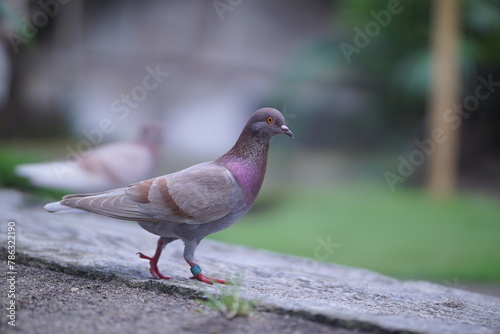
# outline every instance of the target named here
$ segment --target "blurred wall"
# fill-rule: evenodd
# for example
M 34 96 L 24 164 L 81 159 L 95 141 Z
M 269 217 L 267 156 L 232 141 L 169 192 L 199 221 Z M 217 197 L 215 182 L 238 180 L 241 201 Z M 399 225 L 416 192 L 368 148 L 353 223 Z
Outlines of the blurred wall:
M 25 20 L 36 23 L 40 12 L 53 13 L 46 25 L 38 27 L 38 31 L 28 43 L 20 43 L 14 53 L 15 88 L 12 114 L 17 114 L 9 131 L 21 133 L 25 128 L 36 128 L 38 123 L 54 130 L 54 120 L 60 119 L 75 137 L 81 138 L 99 127 L 102 119 L 111 119 L 117 130 L 106 134 L 106 140 L 124 139 L 134 135 L 139 124 L 152 119 L 166 123 L 168 144 L 198 154 L 212 154 L 227 149 L 237 136 L 248 115 L 257 108 L 266 105 L 276 93 L 276 85 L 282 80 L 291 62 L 311 40 L 311 36 L 326 34 L 331 11 L 329 2 L 267 1 L 105 1 L 54 1 L 47 9 L 34 2 L 30 2 L 24 13 L 10 8 L 19 15 L 20 36 L 28 30 Z M 238 126 L 228 128 L 225 124 L 234 124 Z M 282 110 L 283 105 L 272 105 Z

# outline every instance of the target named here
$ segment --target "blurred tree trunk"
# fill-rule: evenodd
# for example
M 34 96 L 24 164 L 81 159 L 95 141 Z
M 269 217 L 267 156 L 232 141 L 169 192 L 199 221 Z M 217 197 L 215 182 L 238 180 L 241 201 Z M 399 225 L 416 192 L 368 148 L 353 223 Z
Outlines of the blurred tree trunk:
M 457 186 L 458 166 L 459 140 L 460 131 L 455 121 L 450 121 L 450 109 L 458 102 L 460 77 L 459 70 L 459 16 L 459 0 L 434 0 L 432 9 L 433 23 L 432 36 L 431 81 L 429 96 L 430 97 L 428 115 L 428 138 L 434 138 L 435 150 L 429 157 L 427 184 L 428 191 L 435 197 L 450 197 L 455 191 Z M 451 115 L 455 117 L 461 117 L 455 110 Z M 439 140 L 435 139 L 438 133 L 442 134 Z

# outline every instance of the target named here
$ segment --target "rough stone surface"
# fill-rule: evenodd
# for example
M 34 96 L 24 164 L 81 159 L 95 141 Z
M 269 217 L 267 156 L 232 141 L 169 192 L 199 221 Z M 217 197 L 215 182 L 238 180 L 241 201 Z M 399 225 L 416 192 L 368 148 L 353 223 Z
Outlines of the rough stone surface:
M 20 306 L 16 315 L 16 327 L 8 326 L 6 318 L 0 318 L 0 333 L 60 333 L 83 334 L 105 333 L 112 334 L 205 333 L 209 334 L 232 333 L 324 333 L 347 334 L 354 332 L 360 334 L 367 333 L 316 322 L 304 318 L 286 314 L 278 314 L 264 310 L 253 311 L 247 316 L 228 319 L 216 310 L 203 305 L 198 301 L 178 294 L 135 286 L 113 279 L 92 278 L 66 274 L 60 272 L 32 266 L 18 265 L 19 279 L 16 284 L 17 296 Z
M 357 330 L 380 332 L 439 333 L 500 333 L 500 299 L 443 286 L 423 281 L 401 281 L 366 270 L 316 262 L 311 260 L 204 240 L 200 245 L 196 254 L 198 261 L 208 276 L 229 279 L 241 276 L 243 282 L 239 288 L 245 298 L 258 300 L 259 306 L 275 313 L 295 315 L 327 324 L 334 324 Z M 182 244 L 176 241 L 167 247 L 158 265 L 164 274 L 173 276 L 174 280 L 156 281 L 149 278 L 148 262 L 135 255 L 139 251 L 149 255 L 154 252 L 156 237 L 143 230 L 135 223 L 115 220 L 93 215 L 59 215 L 46 213 L 38 203 L 15 191 L 0 190 L 0 220 L 4 226 L 0 241 L 3 249 L 7 244 L 6 226 L 8 221 L 16 221 L 16 260 L 26 264 L 40 264 L 68 273 L 104 279 L 113 279 L 135 286 L 166 292 L 185 297 L 202 296 L 206 291 L 217 295 L 224 287 L 212 286 L 189 280 L 189 270 L 182 257 Z

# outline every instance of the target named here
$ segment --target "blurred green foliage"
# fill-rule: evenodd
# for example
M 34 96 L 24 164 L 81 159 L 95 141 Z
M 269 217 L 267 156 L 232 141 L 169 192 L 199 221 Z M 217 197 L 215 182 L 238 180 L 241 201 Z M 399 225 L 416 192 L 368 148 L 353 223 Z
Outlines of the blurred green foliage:
M 495 200 L 468 195 L 459 196 L 449 201 L 437 202 L 427 197 L 421 190 L 399 189 L 393 194 L 385 188 L 362 186 L 342 187 L 334 189 L 290 189 L 279 196 L 282 200 L 266 210 L 252 212 L 236 225 L 224 231 L 214 234 L 209 238 L 253 247 L 294 254 L 340 264 L 370 269 L 401 278 L 444 280 L 453 281 L 456 277 L 461 281 L 500 281 L 500 244 L 498 240 L 500 233 L 500 208 Z
M 394 149 L 424 133 L 430 79 L 432 18 L 432 2 L 428 0 L 417 1 L 339 0 L 333 6 L 330 35 L 317 37 L 304 47 L 290 67 L 270 102 L 279 105 L 287 105 L 292 112 L 306 112 L 315 117 L 301 117 L 301 123 L 296 125 L 298 137 L 306 139 L 306 145 L 315 146 L 366 149 Z M 500 51 L 500 0 L 462 0 L 461 5 L 461 28 L 460 55 L 461 89 L 463 97 L 473 93 L 477 85 L 477 76 L 500 72 L 498 58 Z M 485 141 L 500 143 L 500 116 L 497 108 L 499 97 L 492 97 L 482 102 L 476 113 L 465 121 L 472 124 L 478 119 L 484 119 L 484 125 L 475 132 L 482 135 Z M 382 10 L 387 12 L 388 3 L 398 2 L 399 13 L 391 15 L 388 22 L 382 26 L 376 18 Z M 380 29 L 369 37 L 368 44 L 361 46 L 355 42 L 359 31 L 366 33 L 371 22 Z M 341 47 L 342 43 L 350 44 L 360 50 L 346 57 Z M 311 89 L 304 89 L 304 83 L 311 82 Z M 313 83 L 319 81 L 323 84 L 314 88 Z
M 22 163 L 34 162 L 32 155 L 20 152 L 7 149 L 0 149 L 0 187 L 11 187 L 19 189 L 24 191 L 32 189 L 32 188 L 27 179 L 17 176 L 14 171 L 15 166 Z
M 399 1 L 402 10 L 398 13 L 391 16 L 389 24 L 385 27 L 380 27 L 380 35 L 372 38 L 366 48 L 368 52 L 360 52 L 353 61 L 353 66 L 360 66 L 375 74 L 381 79 L 379 83 L 389 85 L 392 90 L 401 92 L 410 97 L 424 98 L 428 92 L 430 72 L 430 39 L 432 27 L 432 2 L 428 0 L 421 1 Z M 461 72 L 464 85 L 473 78 L 478 66 L 498 66 L 498 57 L 500 50 L 500 0 L 461 0 L 461 23 L 462 34 L 460 51 L 461 63 Z M 346 41 L 353 41 L 354 35 L 353 28 L 357 26 L 364 30 L 367 22 L 375 21 L 374 14 L 387 9 L 387 1 L 340 0 L 339 5 L 341 23 L 347 30 L 349 34 L 344 36 Z

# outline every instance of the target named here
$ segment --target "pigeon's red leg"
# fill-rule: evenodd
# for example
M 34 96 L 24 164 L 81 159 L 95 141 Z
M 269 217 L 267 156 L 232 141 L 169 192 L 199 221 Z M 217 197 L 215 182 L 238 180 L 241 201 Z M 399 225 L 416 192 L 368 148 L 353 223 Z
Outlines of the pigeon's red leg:
M 195 239 L 190 240 L 183 240 L 185 244 L 184 253 L 184 258 L 191 268 L 190 269 L 193 276 L 189 279 L 195 279 L 208 284 L 218 283 L 223 284 L 229 284 L 224 280 L 216 279 L 207 277 L 203 274 L 201 269 L 199 265 L 194 262 L 194 254 L 196 249 L 198 245 L 201 240 Z
M 190 269 L 193 275 L 190 279 L 196 279 L 196 280 L 210 284 L 217 283 L 224 284 L 228 284 L 228 282 L 224 280 L 213 278 L 208 277 L 204 275 L 203 274 L 201 269 L 200 266 L 186 259 L 186 260 L 191 267 Z
M 158 241 L 156 251 L 153 257 L 149 257 L 139 252 L 138 255 L 139 253 L 140 258 L 146 259 L 150 261 L 150 272 L 155 279 L 171 279 L 171 277 L 169 277 L 162 275 L 159 271 L 157 264 L 161 255 L 163 249 L 166 245 L 166 244 L 161 236 Z

